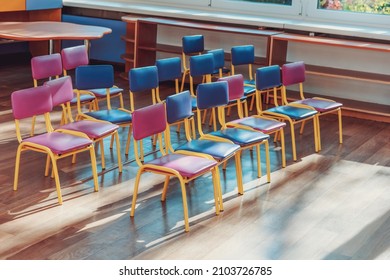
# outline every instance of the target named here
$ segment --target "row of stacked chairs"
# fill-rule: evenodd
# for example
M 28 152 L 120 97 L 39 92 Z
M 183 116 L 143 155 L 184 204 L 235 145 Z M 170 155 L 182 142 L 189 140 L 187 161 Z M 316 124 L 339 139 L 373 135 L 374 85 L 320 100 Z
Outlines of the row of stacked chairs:
M 44 175 L 49 176 L 50 165 L 56 185 L 58 203 L 63 204 L 56 160 L 72 155 L 72 162 L 76 162 L 76 154 L 88 150 L 90 154 L 95 191 L 98 191 L 96 159 L 94 146 L 97 142 L 101 149 L 101 167 L 105 168 L 103 139 L 111 137 L 110 149 L 116 141 L 118 168 L 122 173 L 121 151 L 118 130 L 120 126 L 128 128 L 125 154 L 129 155 L 130 139 L 134 140 L 134 156 L 139 167 L 134 186 L 132 207 L 130 215 L 134 216 L 140 177 L 145 172 L 153 172 L 166 176 L 161 200 L 165 200 L 170 177 L 179 177 L 182 193 L 185 230 L 189 231 L 187 203 L 185 184 L 211 171 L 212 176 L 216 215 L 223 210 L 222 193 L 220 183 L 219 167 L 225 168 L 229 159 L 235 159 L 238 193 L 243 194 L 241 154 L 245 149 L 256 148 L 258 176 L 261 176 L 260 146 L 264 144 L 266 156 L 267 182 L 270 182 L 269 137 L 274 134 L 274 141 L 281 141 L 282 168 L 286 166 L 284 139 L 284 130 L 286 122 L 290 123 L 294 161 L 296 160 L 294 124 L 313 120 L 315 151 L 321 150 L 319 116 L 329 112 L 339 113 L 340 143 L 342 142 L 341 119 L 341 103 L 330 100 L 303 97 L 303 88 L 301 94 L 302 100 L 295 102 L 287 102 L 286 87 L 295 83 L 302 85 L 306 71 L 303 62 L 289 63 L 281 67 L 274 65 L 257 68 L 254 79 L 251 75 L 247 81 L 242 74 L 236 74 L 233 66 L 229 69 L 221 64 L 221 50 L 201 51 L 183 52 L 183 56 L 156 60 L 156 65 L 134 68 L 129 71 L 130 110 L 124 107 L 123 100 L 123 90 L 114 84 L 114 68 L 110 65 L 90 65 L 86 46 L 77 46 L 61 50 L 61 54 L 56 54 L 34 57 L 31 62 L 34 87 L 13 92 L 11 98 L 19 142 L 15 170 L 14 190 L 17 189 L 21 151 L 32 150 L 48 154 Z M 150 137 L 159 148 L 160 156 L 145 162 L 142 140 Z M 184 128 L 186 141 L 173 148 L 170 138 L 170 126 L 182 124 Z M 135 109 L 134 93 L 151 91 L 151 106 Z M 23 139 L 18 121 L 28 117 L 34 118 L 30 137 Z M 175 87 L 174 93 L 162 100 L 159 90 L 160 82 L 174 81 Z M 45 115 L 46 134 L 34 135 L 35 115 Z M 60 126 L 54 129 L 50 119 L 50 112 L 57 106 L 63 107 Z M 273 94 L 275 107 L 262 111 L 262 96 Z M 237 105 L 238 119 L 226 121 L 224 109 Z M 206 134 L 202 128 L 208 110 L 214 130 Z M 257 112 L 248 116 L 247 98 L 251 96 Z M 239 46 L 236 50 L 253 52 L 253 46 Z M 193 78 L 201 76 L 203 81 L 195 89 Z M 183 90 L 187 74 L 190 79 L 190 90 Z M 114 96 L 119 98 L 119 106 L 114 107 L 111 100 Z M 188 38 L 204 38 L 200 36 L 183 36 L 183 42 Z M 73 106 L 78 109 L 74 119 L 72 111 Z M 98 106 L 101 99 L 106 101 L 104 107 Z M 74 69 L 74 78 L 67 74 Z M 37 82 L 42 79 L 47 80 L 41 85 Z M 182 82 L 179 90 L 179 78 Z M 187 72 L 187 59 L 189 63 Z

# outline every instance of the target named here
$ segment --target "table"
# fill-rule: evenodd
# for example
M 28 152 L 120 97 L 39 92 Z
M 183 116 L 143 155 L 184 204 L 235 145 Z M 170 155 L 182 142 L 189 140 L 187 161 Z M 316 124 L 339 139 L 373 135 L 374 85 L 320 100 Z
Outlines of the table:
M 53 40 L 83 40 L 88 47 L 88 40 L 102 38 L 104 35 L 112 32 L 111 28 L 96 26 L 76 24 L 74 23 L 50 21 L 36 21 L 32 22 L 0 22 L 0 38 L 22 41 L 49 41 L 49 54 L 53 53 Z

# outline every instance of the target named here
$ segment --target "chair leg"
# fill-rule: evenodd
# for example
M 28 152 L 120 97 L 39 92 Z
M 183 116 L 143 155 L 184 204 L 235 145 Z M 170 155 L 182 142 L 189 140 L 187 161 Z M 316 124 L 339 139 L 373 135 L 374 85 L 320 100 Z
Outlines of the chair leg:
M 338 111 L 338 115 L 339 131 L 339 143 L 342 144 L 343 142 L 342 124 L 342 116 L 341 107 Z
M 304 128 L 306 122 L 304 120 L 301 125 L 300 132 L 300 134 L 303 134 Z
M 36 116 L 33 116 L 32 119 L 31 129 L 30 136 L 34 136 L 35 132 L 35 126 L 36 120 Z
M 189 226 L 188 209 L 185 184 L 183 178 L 179 177 L 179 179 L 181 187 L 182 194 L 183 212 L 184 216 L 185 230 L 187 232 L 189 232 Z
M 105 160 L 104 145 L 103 140 L 102 138 L 99 142 L 100 147 L 101 151 L 101 160 L 102 170 L 105 170 L 106 166 L 105 165 Z
M 257 146 L 256 144 L 256 149 L 257 161 L 258 177 L 259 178 L 263 177 L 262 176 L 261 163 L 261 157 L 260 144 L 258 144 Z
M 269 183 L 271 182 L 271 178 L 270 173 L 271 175 L 270 168 L 270 162 L 269 147 L 269 143 L 267 139 L 265 142 L 266 161 L 267 178 L 267 182 Z
M 282 161 L 282 167 L 284 168 L 286 167 L 286 163 L 285 148 L 285 144 L 284 129 L 282 128 L 280 129 L 281 145 Z
M 118 168 L 120 173 L 122 173 L 123 167 L 122 161 L 121 158 L 121 154 L 120 143 L 119 134 L 117 130 L 114 134 L 116 141 L 117 156 L 118 164 Z
M 61 191 L 59 178 L 58 169 L 57 165 L 56 160 L 52 154 L 49 154 L 49 156 L 51 160 L 53 173 L 55 181 L 56 189 L 58 198 L 58 202 L 61 206 L 63 202 L 62 197 Z
M 244 193 L 243 181 L 242 174 L 241 156 L 241 151 L 238 151 L 235 156 L 236 174 L 237 181 L 238 193 L 239 195 L 243 195 Z
M 97 172 L 96 161 L 96 157 L 94 147 L 94 145 L 91 145 L 89 149 L 90 153 L 91 164 L 92 166 L 92 170 L 94 185 L 94 190 L 96 193 L 99 189 L 98 182 Z
M 216 205 L 216 212 L 218 215 L 219 213 L 219 212 L 224 211 L 223 203 L 222 192 L 220 182 L 220 174 L 218 164 L 212 171 L 213 182 L 214 188 L 215 189 L 218 191 L 218 206 L 219 210 L 218 214 L 217 211 L 217 202 Z
M 132 217 L 134 217 L 136 203 L 138 191 L 139 183 L 140 183 L 140 179 L 144 169 L 143 167 L 140 167 L 137 173 L 136 178 L 134 185 L 133 196 L 132 201 L 132 205 L 130 213 L 131 218 Z
M 168 175 L 166 175 L 164 184 L 161 198 L 161 201 L 165 201 L 166 200 L 166 196 L 167 192 L 170 179 L 170 176 Z
M 214 195 L 215 209 L 216 215 L 219 215 L 220 211 L 221 199 L 221 195 L 219 187 L 217 184 L 216 179 L 216 173 L 215 169 L 219 167 L 214 167 L 216 168 L 213 168 L 211 172 L 212 172 L 213 190 Z
M 131 129 L 133 128 L 129 127 L 127 140 L 126 142 L 125 155 L 128 155 L 129 153 L 130 146 L 131 134 Z
M 295 129 L 294 124 L 290 121 L 291 137 L 292 141 L 292 145 L 293 159 L 295 161 L 297 161 L 296 151 L 295 134 Z
M 21 152 L 22 148 L 20 144 L 17 150 L 16 158 L 15 163 L 14 177 L 14 181 L 13 190 L 16 191 L 17 189 L 18 183 L 18 179 L 20 166 L 20 162 Z

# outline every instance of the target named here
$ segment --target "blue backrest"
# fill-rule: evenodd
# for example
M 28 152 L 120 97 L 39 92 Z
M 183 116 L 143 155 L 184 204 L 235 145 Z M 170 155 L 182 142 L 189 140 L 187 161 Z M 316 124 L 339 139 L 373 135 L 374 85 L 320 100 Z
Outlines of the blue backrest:
M 272 66 L 267 66 L 259 68 L 256 71 L 256 89 L 259 90 L 264 90 L 272 88 L 281 86 L 281 71 L 279 66 L 277 65 L 270 65 Z
M 196 76 L 200 76 L 204 75 L 211 74 L 213 73 L 215 68 L 214 65 L 214 55 L 210 53 L 207 54 L 197 55 L 190 57 L 190 75 L 194 77 Z
M 255 60 L 255 56 L 254 47 L 253 45 L 244 45 L 240 46 L 235 46 L 231 48 L 231 55 L 232 63 L 233 65 L 237 65 L 254 64 Z
M 206 53 L 212 53 L 214 56 L 214 65 L 215 69 L 217 69 L 221 68 L 225 66 L 225 54 L 223 49 L 213 49 L 215 50 L 210 50 Z
M 75 88 L 80 90 L 84 90 L 102 88 L 111 88 L 114 84 L 114 70 L 112 65 L 83 65 L 85 66 L 80 66 L 76 68 L 75 73 Z
M 146 90 L 148 90 L 159 87 L 158 86 L 159 81 L 158 78 L 158 71 L 157 66 L 144 66 L 146 67 L 142 67 L 134 68 L 130 69 L 128 77 L 129 77 L 129 87 L 130 91 L 135 92 Z
M 218 81 L 216 82 L 199 84 L 197 88 L 197 107 L 202 110 L 205 109 L 227 105 L 229 101 L 228 90 L 228 83 L 225 81 Z
M 182 47 L 183 51 L 185 54 L 189 54 L 203 52 L 204 50 L 204 36 L 202 35 L 189 35 L 187 36 L 183 36 L 182 39 Z
M 165 101 L 166 101 L 167 119 L 168 123 L 171 124 L 183 120 L 192 116 L 193 114 L 192 110 L 191 97 L 190 91 L 187 90 L 173 95 L 168 96 Z
M 160 82 L 165 81 L 169 81 L 174 80 L 180 78 L 182 74 L 181 65 L 181 59 L 178 57 L 171 57 L 173 58 L 168 58 L 160 59 L 156 61 L 156 65 L 158 70 L 158 78 Z

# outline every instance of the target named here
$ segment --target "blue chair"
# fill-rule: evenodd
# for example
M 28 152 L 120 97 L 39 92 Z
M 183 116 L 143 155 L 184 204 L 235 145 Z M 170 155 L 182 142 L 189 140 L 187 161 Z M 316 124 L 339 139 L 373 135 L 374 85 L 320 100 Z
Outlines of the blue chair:
M 278 105 L 278 92 L 281 92 L 281 99 L 285 101 L 287 100 L 285 91 L 282 86 L 280 66 L 276 65 L 269 66 L 258 68 L 256 72 L 256 87 L 258 92 L 267 91 L 272 90 L 275 107 L 264 110 L 258 104 L 258 114 L 288 122 L 290 126 L 292 144 L 293 160 L 297 160 L 296 150 L 295 129 L 295 125 L 301 123 L 311 120 L 313 123 L 314 137 L 315 151 L 318 152 L 321 146 L 320 144 L 318 112 L 313 107 L 303 104 L 293 103 L 289 103 L 285 105 Z
M 230 70 L 229 68 L 225 66 L 225 53 L 223 49 L 214 49 L 212 50 L 208 50 L 207 53 L 210 53 L 214 55 L 214 71 L 213 75 L 218 77 L 219 78 L 224 77 L 222 76 L 230 75 Z
M 341 109 L 343 104 L 330 99 L 323 98 L 317 97 L 309 98 L 305 98 L 304 93 L 303 86 L 306 76 L 305 64 L 302 60 L 297 62 L 287 63 L 282 66 L 282 80 L 283 88 L 286 97 L 287 92 L 286 87 L 295 85 L 299 85 L 300 100 L 293 102 L 307 105 L 313 107 L 318 113 L 318 117 L 331 113 L 337 113 L 338 117 L 339 135 L 339 142 L 341 145 L 343 141 L 342 134 L 342 116 Z M 301 133 L 303 132 L 304 126 L 303 122 L 301 128 Z M 288 104 L 286 99 L 284 104 Z
M 130 109 L 132 113 L 135 109 L 135 105 L 134 98 L 135 93 L 141 93 L 150 92 L 152 104 L 159 102 L 157 95 L 159 85 L 158 70 L 157 66 L 147 66 L 143 67 L 131 68 L 128 74 L 129 82 L 130 104 Z
M 166 133 L 167 129 L 167 122 L 165 105 L 161 102 L 156 104 L 135 110 L 133 113 L 133 131 L 135 159 L 139 167 L 135 181 L 130 216 L 133 217 L 135 213 L 135 208 L 137 201 L 139 183 L 143 173 L 149 172 L 165 176 L 165 182 L 163 187 L 161 200 L 165 201 L 170 178 L 175 177 L 179 180 L 181 189 L 184 217 L 185 232 L 189 232 L 189 226 L 186 187 L 187 183 L 208 173 L 212 174 L 216 215 L 220 213 L 222 206 L 222 200 L 219 181 L 219 172 L 216 161 L 212 157 L 202 154 L 190 154 L 186 152 L 180 151 L 168 154 L 163 147 L 163 139 L 162 135 Z M 158 136 L 161 156 L 154 157 L 153 159 L 147 161 L 143 161 L 143 157 L 139 155 L 139 148 L 143 150 L 143 145 L 139 143 L 145 138 L 154 136 Z
M 240 158 L 240 147 L 229 140 L 225 139 L 212 140 L 202 139 L 191 139 L 189 125 L 193 118 L 193 115 L 191 103 L 191 96 L 189 91 L 184 91 L 174 95 L 168 96 L 166 100 L 167 120 L 168 125 L 171 126 L 179 124 L 184 124 L 184 128 L 186 137 L 186 143 L 179 143 L 176 147 L 172 147 L 169 130 L 167 134 L 167 141 L 166 145 L 170 151 L 185 151 L 193 153 L 198 153 L 207 154 L 213 157 L 218 162 L 218 166 L 222 165 L 225 170 L 227 161 L 233 157 L 235 158 L 237 182 L 239 193 L 242 193 L 243 186 L 242 179 L 242 172 Z
M 257 165 L 258 177 L 262 177 L 260 154 L 260 145 L 264 145 L 265 148 L 266 158 L 267 182 L 270 182 L 270 171 L 269 148 L 268 140 L 270 136 L 262 132 L 226 126 L 225 115 L 225 106 L 229 103 L 228 84 L 226 81 L 219 81 L 208 84 L 200 84 L 197 89 L 198 114 L 200 114 L 200 110 L 211 109 L 214 114 L 216 110 L 218 114 L 218 120 L 221 126 L 219 130 L 208 133 L 204 133 L 200 122 L 198 119 L 198 132 L 200 136 L 200 139 L 207 139 L 211 140 L 226 139 L 240 146 L 241 151 L 248 149 L 256 148 L 257 154 Z M 244 193 L 242 189 L 240 193 Z
M 77 67 L 75 71 L 75 83 L 78 100 L 78 120 L 83 119 L 93 119 L 105 121 L 115 124 L 119 126 L 128 128 L 128 136 L 126 145 L 125 154 L 128 155 L 129 151 L 131 134 L 132 116 L 131 112 L 123 107 L 113 108 L 111 104 L 110 94 L 108 94 L 114 82 L 114 68 L 110 65 L 86 65 Z M 106 108 L 94 111 L 86 112 L 82 111 L 80 100 L 80 91 L 89 89 L 94 85 L 100 88 L 105 88 L 107 92 L 107 101 Z M 113 139 L 112 137 L 110 148 L 113 148 Z
M 170 58 L 166 58 L 160 59 L 156 61 L 156 66 L 158 71 L 158 75 L 159 87 L 161 86 L 161 83 L 168 82 L 174 82 L 175 86 L 175 89 L 169 92 L 168 95 L 179 93 L 179 80 L 182 76 L 181 63 L 181 59 L 178 57 L 174 57 Z M 157 102 L 161 102 L 160 92 L 158 87 L 157 96 Z
M 189 58 L 194 55 L 198 55 L 203 53 L 204 51 L 204 36 L 202 35 L 188 35 L 182 37 L 182 56 L 183 70 L 182 81 L 180 91 L 184 91 L 184 85 L 186 77 L 190 72 L 190 68 L 188 65 Z

